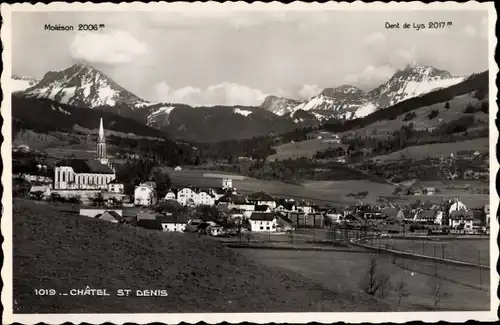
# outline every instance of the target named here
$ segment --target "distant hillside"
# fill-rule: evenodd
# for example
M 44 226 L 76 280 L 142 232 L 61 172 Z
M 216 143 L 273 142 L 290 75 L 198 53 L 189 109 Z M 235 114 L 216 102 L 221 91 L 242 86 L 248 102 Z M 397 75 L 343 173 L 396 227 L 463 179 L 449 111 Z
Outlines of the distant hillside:
M 174 109 L 169 113 L 168 122 L 166 125 L 151 124 L 175 136 L 189 141 L 202 142 L 214 142 L 226 140 L 242 139 L 268 135 L 275 135 L 291 131 L 298 127 L 296 123 L 290 118 L 284 118 L 276 115 L 259 107 L 233 106 L 193 107 L 186 106 L 181 109 Z
M 75 107 L 69 105 L 61 104 L 49 99 L 27 98 L 13 93 L 12 98 L 12 106 L 13 128 L 14 133 L 20 129 L 30 129 L 37 132 L 44 133 L 51 131 L 59 131 L 72 132 L 74 125 L 78 125 L 90 129 L 95 129 L 98 125 L 100 117 L 103 117 L 105 130 L 116 131 L 151 137 L 162 138 L 166 138 L 167 134 L 161 131 L 147 126 L 135 120 L 104 111 Z

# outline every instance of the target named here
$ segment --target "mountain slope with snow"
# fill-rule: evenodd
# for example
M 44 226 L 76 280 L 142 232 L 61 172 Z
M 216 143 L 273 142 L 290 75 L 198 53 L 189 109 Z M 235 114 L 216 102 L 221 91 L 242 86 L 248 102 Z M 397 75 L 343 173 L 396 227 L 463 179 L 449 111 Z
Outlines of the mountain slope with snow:
M 301 101 L 294 100 L 282 97 L 272 96 L 272 95 L 266 97 L 264 101 L 261 105 L 261 107 L 268 111 L 280 116 L 293 112 L 295 107 L 302 103 Z
M 464 81 L 465 77 L 453 77 L 449 72 L 437 69 L 429 66 L 417 65 L 409 65 L 403 69 L 398 70 L 388 81 L 367 93 L 358 88 L 348 85 L 343 85 L 336 88 L 326 88 L 319 94 L 293 107 L 287 107 L 286 112 L 292 115 L 299 110 L 311 112 L 320 120 L 333 118 L 336 119 L 350 119 L 363 117 L 372 113 L 379 109 L 387 107 L 408 99 L 422 95 L 441 88 L 446 88 Z M 281 117 L 283 109 L 268 109 Z M 267 98 L 263 105 L 267 102 Z
M 58 72 L 52 71 L 48 72 L 39 83 L 25 90 L 24 95 L 29 98 L 44 98 L 54 100 L 61 103 L 79 107 L 95 108 L 98 107 L 114 107 L 120 105 L 125 105 L 132 109 L 137 105 L 143 105 L 145 102 L 120 86 L 111 79 L 101 72 L 87 65 L 81 64 L 76 64 L 66 69 Z
M 402 101 L 425 94 L 437 89 L 449 87 L 465 80 L 465 77 L 453 77 L 449 72 L 428 66 L 409 65 L 403 69 L 399 70 L 386 82 L 368 93 L 369 100 L 375 103 L 378 107 L 382 108 L 397 104 Z

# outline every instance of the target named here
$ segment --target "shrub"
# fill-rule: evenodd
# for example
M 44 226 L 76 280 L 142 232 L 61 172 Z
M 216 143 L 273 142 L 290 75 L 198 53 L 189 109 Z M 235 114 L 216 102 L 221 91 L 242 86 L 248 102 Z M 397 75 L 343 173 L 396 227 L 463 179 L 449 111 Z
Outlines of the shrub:
M 417 116 L 415 112 L 410 112 L 406 114 L 405 115 L 403 119 L 403 121 L 409 121 L 413 119 Z
M 444 106 L 445 109 L 449 109 L 450 107 L 450 106 L 449 102 L 446 102 Z
M 471 113 L 475 113 L 476 111 L 476 110 L 472 104 L 470 103 L 469 103 L 466 108 L 464 112 L 465 113 L 469 114 Z
M 433 119 L 439 115 L 439 111 L 437 109 L 433 109 L 428 116 L 429 119 Z

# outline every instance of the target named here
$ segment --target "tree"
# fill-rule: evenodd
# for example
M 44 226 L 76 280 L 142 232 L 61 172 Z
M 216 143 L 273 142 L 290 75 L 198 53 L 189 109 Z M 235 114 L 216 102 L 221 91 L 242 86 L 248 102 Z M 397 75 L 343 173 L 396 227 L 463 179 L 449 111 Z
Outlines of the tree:
M 449 109 L 450 107 L 450 106 L 449 102 L 446 102 L 444 106 L 445 109 Z
M 469 113 L 467 114 L 474 113 L 476 110 L 472 104 L 470 103 L 469 103 L 466 108 L 464 112 L 465 113 Z
M 433 298 L 434 309 L 437 310 L 439 304 L 443 299 L 451 296 L 451 294 L 445 287 L 443 278 L 438 275 L 437 268 L 436 264 L 435 263 L 434 274 L 430 276 L 427 283 Z
M 97 194 L 93 199 L 94 206 L 95 205 L 99 207 L 103 205 L 104 205 L 105 200 L 104 199 L 102 193 L 97 193 Z
M 394 291 L 395 291 L 398 297 L 398 306 L 400 305 L 402 298 L 408 297 L 409 296 L 409 292 L 407 288 L 407 284 L 404 280 L 402 275 L 399 281 L 398 281 L 394 287 Z
M 390 286 L 389 276 L 380 272 L 377 265 L 377 260 L 374 255 L 370 260 L 368 269 L 364 277 L 361 282 L 361 287 L 365 293 L 374 296 L 378 293 L 378 294 L 382 299 L 386 295 Z
M 157 187 L 157 189 L 158 197 L 163 198 L 167 193 L 171 186 L 171 179 L 169 174 L 160 170 L 157 170 L 154 174 L 154 179 L 156 183 Z
M 196 164 L 196 166 L 200 165 L 201 161 L 200 160 L 200 156 L 196 156 L 194 163 L 195 166 Z
M 439 115 L 439 111 L 437 109 L 433 109 L 429 114 L 428 117 L 429 119 L 433 119 Z

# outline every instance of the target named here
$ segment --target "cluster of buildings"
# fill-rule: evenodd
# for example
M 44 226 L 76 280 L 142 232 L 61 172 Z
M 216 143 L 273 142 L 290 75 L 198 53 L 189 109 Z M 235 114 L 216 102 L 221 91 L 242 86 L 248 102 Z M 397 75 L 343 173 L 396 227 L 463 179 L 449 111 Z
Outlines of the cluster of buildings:
M 328 224 L 343 223 L 364 224 L 369 221 L 422 223 L 448 227 L 457 231 L 472 232 L 478 228 L 489 225 L 489 204 L 482 209 L 469 210 L 457 199 L 447 205 L 422 205 L 412 209 L 395 207 L 391 205 L 381 206 L 360 205 L 344 208 L 340 211 L 318 206 L 304 201 L 291 199 L 277 199 L 264 192 L 258 192 L 248 195 L 238 194 L 232 183 L 234 176 L 214 174 L 206 174 L 207 177 L 214 177 L 222 179 L 222 188 L 195 188 L 190 186 L 169 190 L 164 197 L 158 197 L 156 182 L 144 182 L 135 187 L 133 201 L 129 204 L 146 208 L 154 206 L 161 201 L 174 201 L 182 207 L 214 206 L 236 224 L 243 225 L 249 230 L 257 232 L 273 232 L 292 229 L 296 227 L 322 227 Z M 105 136 L 101 117 L 97 141 L 96 158 L 91 160 L 79 160 L 75 159 L 63 161 L 51 170 L 40 164 L 36 166 L 37 174 L 23 173 L 22 178 L 41 185 L 33 185 L 30 192 L 48 198 L 54 193 L 62 197 L 78 197 L 83 201 L 102 195 L 105 201 L 112 200 L 124 202 L 127 197 L 124 193 L 124 184 L 117 181 L 115 167 L 107 158 Z M 188 229 L 197 222 L 201 225 L 211 222 L 209 230 L 213 233 L 219 233 L 217 220 L 200 220 L 169 214 L 155 214 L 146 218 L 137 215 L 137 224 L 154 225 L 162 230 L 177 231 Z M 82 214 L 113 222 L 126 222 L 121 209 L 106 209 L 82 209 Z M 429 187 L 424 193 L 431 195 L 435 194 L 435 189 Z M 180 166 L 175 171 L 181 171 Z

